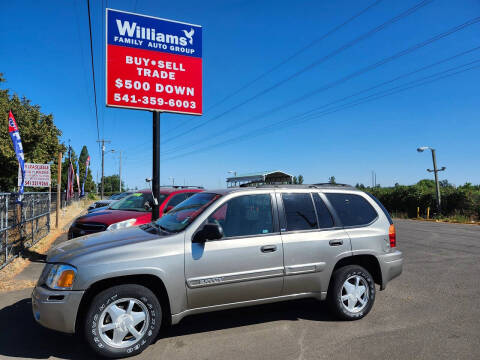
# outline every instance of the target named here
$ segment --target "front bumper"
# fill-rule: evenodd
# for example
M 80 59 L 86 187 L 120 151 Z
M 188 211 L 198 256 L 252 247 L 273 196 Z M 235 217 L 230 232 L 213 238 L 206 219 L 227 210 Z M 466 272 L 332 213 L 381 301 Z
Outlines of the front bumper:
M 45 288 L 46 287 L 36 286 L 32 293 L 32 309 L 35 320 L 43 326 L 58 331 L 68 333 L 75 333 L 75 322 L 81 300 L 85 291 L 56 291 Z
M 394 251 L 384 255 L 378 256 L 379 263 L 381 268 L 382 278 L 381 290 L 384 290 L 388 282 L 401 274 L 403 269 L 403 256 L 402 252 L 398 250 L 394 250 Z

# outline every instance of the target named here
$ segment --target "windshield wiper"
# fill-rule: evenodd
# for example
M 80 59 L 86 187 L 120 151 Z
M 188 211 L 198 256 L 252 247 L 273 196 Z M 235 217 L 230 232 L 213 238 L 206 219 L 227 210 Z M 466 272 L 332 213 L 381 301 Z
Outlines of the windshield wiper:
M 165 232 L 171 234 L 169 233 L 173 233 L 173 232 L 166 228 L 156 223 L 153 223 L 155 226 Z

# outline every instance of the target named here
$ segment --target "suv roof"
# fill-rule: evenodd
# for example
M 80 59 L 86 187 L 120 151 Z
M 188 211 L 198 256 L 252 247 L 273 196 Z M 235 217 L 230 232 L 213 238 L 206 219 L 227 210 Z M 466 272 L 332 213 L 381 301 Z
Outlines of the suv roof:
M 301 185 L 293 184 L 268 184 L 260 185 L 253 187 L 232 187 L 224 189 L 219 189 L 205 190 L 208 192 L 224 195 L 235 192 L 250 191 L 258 189 L 258 190 L 265 189 L 328 189 L 349 190 L 362 191 L 350 185 L 344 184 L 316 183 L 318 184 L 299 184 Z

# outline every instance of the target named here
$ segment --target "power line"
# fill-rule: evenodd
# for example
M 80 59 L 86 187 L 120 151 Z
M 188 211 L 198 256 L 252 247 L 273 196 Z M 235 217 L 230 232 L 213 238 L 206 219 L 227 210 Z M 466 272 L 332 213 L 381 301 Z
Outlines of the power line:
M 295 120 L 304 118 L 321 110 L 329 107 L 333 105 L 355 97 L 364 93 L 399 80 L 429 69 L 473 52 L 480 50 L 480 46 L 479 46 L 466 50 L 417 69 L 395 77 L 389 80 L 381 82 L 377 84 L 354 93 L 340 98 L 322 105 L 318 107 L 289 118 L 263 127 L 252 132 L 265 131 L 274 126 L 278 127 L 278 125 L 286 122 L 290 122 Z M 469 63 L 461 66 L 469 65 Z M 450 69 L 446 71 L 452 71 Z M 401 85 L 405 86 L 406 84 Z
M 471 70 L 475 69 L 480 67 L 480 65 L 473 66 L 469 68 L 450 73 L 444 74 L 446 72 L 450 72 L 454 70 L 480 61 L 480 59 L 475 61 L 452 68 L 446 71 L 442 71 L 438 73 L 380 92 L 347 104 L 341 105 L 335 108 L 326 110 L 320 114 L 311 114 L 296 122 L 296 124 L 310 120 L 317 119 L 321 117 L 365 103 L 369 102 L 404 91 L 420 86 L 424 85 Z M 279 127 L 279 123 L 285 125 L 293 120 L 295 120 L 299 117 L 298 115 L 279 122 L 274 123 L 252 131 L 248 133 L 237 136 L 212 145 L 207 146 L 185 153 L 170 157 L 162 160 L 167 161 L 210 150 L 214 148 L 248 139 L 262 135 L 261 131 L 269 130 L 270 132 L 277 131 L 285 127 Z
M 96 87 L 95 78 L 94 61 L 93 52 L 92 33 L 91 20 L 90 9 L 90 5 L 89 0 L 87 0 L 88 17 L 89 23 L 90 44 L 91 56 L 91 60 L 92 76 L 94 93 L 95 111 L 96 118 L 97 134 L 97 140 L 100 140 L 99 131 L 98 108 L 97 103 Z
M 209 134 L 207 140 L 219 135 L 223 135 L 227 132 L 233 129 L 238 130 L 238 128 L 249 125 L 250 120 L 258 120 L 303 101 L 319 93 L 330 89 L 356 77 L 373 70 L 390 62 L 411 53 L 432 43 L 448 36 L 480 21 L 480 17 L 477 17 L 435 36 L 380 60 L 372 64 L 362 68 L 312 91 L 264 112 L 246 121 L 244 119 L 233 127 L 223 129 L 219 132 L 213 134 Z M 166 154 L 192 146 L 191 142 L 190 144 L 180 145 L 164 152 Z
M 163 144 L 167 143 L 191 132 L 207 124 L 220 118 L 244 105 L 273 90 L 291 80 L 312 69 L 327 60 L 330 59 L 358 43 L 381 31 L 390 25 L 412 14 L 421 8 L 432 2 L 434 0 L 424 0 L 398 15 L 388 20 L 380 25 L 348 42 L 335 50 L 301 69 L 252 96 L 214 117 L 176 136 L 176 137 L 165 140 Z
M 226 96 L 206 109 L 205 111 L 208 112 L 212 109 L 223 103 L 234 96 L 238 94 L 252 85 L 278 69 L 298 56 L 313 47 L 356 19 L 365 13 L 378 4 L 384 0 L 378 0 L 376 1 L 352 16 L 343 22 L 319 37 L 315 39 L 305 46 L 301 48 L 282 61 L 270 68 L 236 90 Z M 179 129 L 190 123 L 188 120 L 184 120 L 180 125 L 171 130 L 175 131 Z
M 290 56 L 253 79 L 211 106 L 206 110 L 206 112 L 226 101 L 265 77 L 306 51 L 333 34 L 354 20 L 362 15 L 369 10 L 384 0 L 378 0 L 376 1 L 360 11 L 318 38 L 313 40 L 308 44 L 291 55 Z
M 250 81 L 212 105 L 205 110 L 207 112 L 220 105 L 229 99 L 233 97 L 265 77 L 278 69 L 298 56 L 316 45 L 320 42 L 333 34 L 362 15 L 369 10 L 384 0 L 378 0 L 376 1 L 352 16 L 343 22 L 324 34 L 318 38 L 315 39 L 305 46 L 298 50 L 294 53 L 285 59 L 259 75 L 255 78 Z M 188 120 L 184 120 L 180 125 L 171 130 L 175 131 L 179 129 L 190 123 Z

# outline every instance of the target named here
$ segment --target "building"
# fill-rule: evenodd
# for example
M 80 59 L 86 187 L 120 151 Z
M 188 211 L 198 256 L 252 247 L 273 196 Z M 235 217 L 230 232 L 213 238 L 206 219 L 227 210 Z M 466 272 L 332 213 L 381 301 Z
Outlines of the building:
M 241 186 L 239 187 L 256 186 L 266 184 L 293 184 L 293 176 L 284 172 L 280 171 L 264 171 L 266 172 L 253 173 L 249 174 L 237 175 L 235 172 L 235 176 L 226 179 L 227 187 L 234 187 Z

